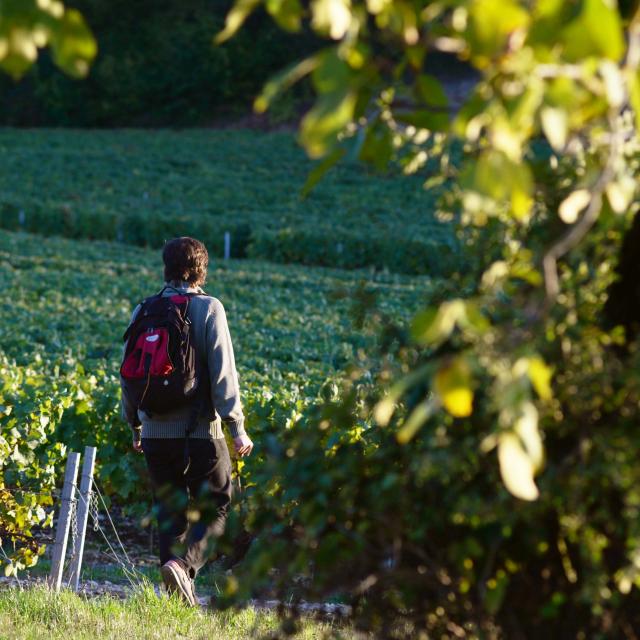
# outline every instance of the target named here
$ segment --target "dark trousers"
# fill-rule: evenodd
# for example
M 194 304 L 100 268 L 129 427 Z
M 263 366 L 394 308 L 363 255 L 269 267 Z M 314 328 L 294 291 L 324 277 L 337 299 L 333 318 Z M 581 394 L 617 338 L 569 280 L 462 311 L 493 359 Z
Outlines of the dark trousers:
M 143 438 L 142 445 L 158 510 L 159 545 L 161 565 L 173 558 L 181 561 L 193 579 L 206 562 L 216 539 L 223 533 L 232 495 L 231 472 L 231 463 L 225 438 L 215 440 L 189 439 L 190 465 L 185 475 L 184 439 L 169 439 Z

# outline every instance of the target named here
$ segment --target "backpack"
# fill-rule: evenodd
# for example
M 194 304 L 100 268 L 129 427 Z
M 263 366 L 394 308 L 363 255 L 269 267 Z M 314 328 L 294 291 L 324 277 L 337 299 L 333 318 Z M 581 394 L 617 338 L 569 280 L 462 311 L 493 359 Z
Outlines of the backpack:
M 126 347 L 120 371 L 123 391 L 130 403 L 149 415 L 166 413 L 187 404 L 196 397 L 200 381 L 197 372 L 197 361 L 188 310 L 192 297 L 200 294 L 192 293 L 163 296 L 166 286 L 157 294 L 142 301 L 138 312 L 123 336 Z

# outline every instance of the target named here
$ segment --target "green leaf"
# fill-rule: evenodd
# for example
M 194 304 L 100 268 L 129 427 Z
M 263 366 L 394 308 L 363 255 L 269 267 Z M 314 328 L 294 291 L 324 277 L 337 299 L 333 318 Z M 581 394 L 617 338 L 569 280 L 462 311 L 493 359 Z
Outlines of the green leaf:
M 509 582 L 509 577 L 507 573 L 499 570 L 497 578 L 492 578 L 487 581 L 487 587 L 484 593 L 484 603 L 488 611 L 494 615 L 499 611 L 502 606 L 507 590 Z
M 498 207 L 506 208 L 516 220 L 526 221 L 531 210 L 532 202 L 533 179 L 528 165 L 524 162 L 517 163 L 510 159 L 505 153 L 489 150 L 484 152 L 477 160 L 469 162 L 463 171 L 460 182 L 467 192 L 464 199 L 465 207 L 471 211 L 478 210 L 485 211 L 491 206 L 491 202 Z
M 485 57 L 493 57 L 505 48 L 511 35 L 517 30 L 526 28 L 529 22 L 529 13 L 515 0 L 470 0 L 469 5 L 469 14 L 467 34 L 472 54 L 477 58 L 476 62 L 483 66 Z
M 51 43 L 54 60 L 58 66 L 70 75 L 77 77 L 83 77 L 87 75 L 91 64 L 97 53 L 97 45 L 81 14 L 77 10 L 67 9 L 57 28 L 53 32 Z
M 373 164 L 378 171 L 383 171 L 388 168 L 389 163 L 393 156 L 393 140 L 391 132 L 388 126 L 383 121 L 367 127 L 366 133 L 359 155 L 360 160 Z
M 215 36 L 214 42 L 219 45 L 231 38 L 240 28 L 248 17 L 260 3 L 260 0 L 236 0 L 233 6 L 228 13 L 225 22 L 225 26 L 223 30 Z
M 468 300 L 465 304 L 465 311 L 464 315 L 461 315 L 458 321 L 459 326 L 464 330 L 479 335 L 483 334 L 491 328 L 491 324 L 475 303 Z
M 386 426 L 389 422 L 395 411 L 397 403 L 405 392 L 414 385 L 421 381 L 427 376 L 433 365 L 429 363 L 416 369 L 393 384 L 385 396 L 375 405 L 373 413 L 374 418 L 377 424 L 381 426 Z
M 346 152 L 344 148 L 337 148 L 314 167 L 310 172 L 301 191 L 302 197 L 306 197 L 320 181 L 332 167 L 336 165 L 344 156 Z
M 265 112 L 270 106 L 274 99 L 308 74 L 313 72 L 322 58 L 317 55 L 313 55 L 289 67 L 272 77 L 264 86 L 261 93 L 256 99 L 254 103 L 254 110 L 259 113 Z
M 315 105 L 304 117 L 300 127 L 300 141 L 311 158 L 321 158 L 331 151 L 337 141 L 338 134 L 343 131 L 346 125 L 352 121 L 357 100 L 357 95 L 348 89 L 343 92 L 334 92 L 320 96 Z
M 437 309 L 433 308 L 429 308 L 417 314 L 413 320 L 411 332 L 413 337 L 418 343 L 426 345 L 435 345 L 444 341 L 449 338 L 455 327 L 459 319 L 465 315 L 465 303 L 461 300 L 453 300 L 441 304 Z
M 433 415 L 437 408 L 438 403 L 433 395 L 417 405 L 403 424 L 397 434 L 396 438 L 400 444 L 405 444 L 411 440 L 423 424 Z
M 33 38 L 33 34 L 29 29 L 16 25 L 11 25 L 7 31 L 3 31 L 0 43 L 0 66 L 15 79 L 19 78 L 27 71 L 37 58 L 38 50 Z
M 299 0 L 266 0 L 265 5 L 267 10 L 273 17 L 279 26 L 286 31 L 295 32 L 299 31 L 301 27 L 302 12 L 302 8 Z
M 355 110 L 358 103 L 358 94 L 355 87 L 357 77 L 339 56 L 336 47 L 322 51 L 316 59 L 312 74 L 312 82 L 319 95 L 314 107 L 303 118 L 300 128 L 299 139 L 311 158 L 320 158 L 331 152 L 336 146 L 338 134 L 342 132 L 347 124 L 353 121 Z
M 434 107 L 447 108 L 448 104 L 448 100 L 441 83 L 433 76 L 426 74 L 420 74 L 416 80 L 414 90 L 417 98 L 424 104 Z
M 411 125 L 421 129 L 427 129 L 433 131 L 446 131 L 449 125 L 449 118 L 448 113 L 435 111 L 430 109 L 419 109 L 411 112 L 397 112 L 394 114 L 396 120 L 405 124 Z
M 347 63 L 339 55 L 338 48 L 334 46 L 320 52 L 317 56 L 317 62 L 312 71 L 312 82 L 314 87 L 319 94 L 339 93 L 344 92 L 354 76 L 353 72 Z
M 561 40 L 564 44 L 564 56 L 571 61 L 580 62 L 589 57 L 606 57 L 614 61 L 619 61 L 623 56 L 625 49 L 625 44 L 621 20 L 614 0 L 583 0 L 581 13 L 564 31 L 561 35 Z

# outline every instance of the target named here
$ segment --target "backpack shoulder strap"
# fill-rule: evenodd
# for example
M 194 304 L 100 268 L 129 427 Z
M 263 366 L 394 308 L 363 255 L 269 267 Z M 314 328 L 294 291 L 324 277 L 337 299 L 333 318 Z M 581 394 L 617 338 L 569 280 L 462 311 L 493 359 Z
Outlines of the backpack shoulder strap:
M 123 336 L 123 341 L 126 342 L 131 334 L 133 328 L 136 324 L 136 322 L 140 317 L 140 313 L 145 306 L 152 300 L 161 296 L 163 291 L 166 287 L 165 286 L 159 293 L 152 296 L 147 297 L 142 300 L 137 304 L 138 312 L 135 317 L 130 323 L 125 332 Z

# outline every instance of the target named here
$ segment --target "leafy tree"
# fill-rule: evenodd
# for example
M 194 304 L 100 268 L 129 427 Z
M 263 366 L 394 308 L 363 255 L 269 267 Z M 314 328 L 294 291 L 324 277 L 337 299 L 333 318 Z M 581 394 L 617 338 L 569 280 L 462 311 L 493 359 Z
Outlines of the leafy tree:
M 74 4 L 91 27 L 100 49 L 90 73 L 83 82 L 59 73 L 46 51 L 17 85 L 11 78 L 0 79 L 0 90 L 5 95 L 0 110 L 0 123 L 21 126 L 128 126 L 207 126 L 214 116 L 231 117 L 235 111 L 245 112 L 266 78 L 287 63 L 313 50 L 313 39 L 306 34 L 285 37 L 267 17 L 255 16 L 239 37 L 224 47 L 214 47 L 211 35 L 220 29 L 230 2 L 226 0 L 170 0 L 161 2 L 145 0 L 130 2 L 126 0 L 75 0 Z M 279 105 L 280 117 L 290 117 L 294 101 L 288 98 Z M 270 119 L 276 120 L 276 108 Z
M 296 1 L 266 1 L 264 6 L 282 28 L 296 32 L 307 22 L 327 45 L 270 81 L 254 105 L 259 111 L 300 78 L 310 75 L 317 99 L 300 125 L 300 142 L 319 163 L 308 187 L 348 152 L 385 169 L 389 164 L 406 173 L 423 172 L 428 187 L 444 182 L 448 187 L 439 211 L 420 215 L 460 216 L 460 233 L 478 269 L 459 274 L 413 321 L 410 335 L 379 318 L 380 351 L 361 355 L 343 388 L 284 434 L 284 443 L 271 442 L 271 457 L 253 491 L 249 524 L 263 536 L 252 552 L 245 589 L 273 582 L 283 594 L 297 575 L 300 597 L 340 593 L 351 602 L 356 620 L 386 636 L 482 636 L 629 637 L 639 628 L 640 540 L 639 520 L 638 347 L 634 337 L 603 316 L 623 240 L 634 215 L 638 162 L 640 19 L 633 2 L 618 8 L 613 0 L 452 0 L 409 2 L 402 0 L 313 0 L 308 7 Z M 432 51 L 450 52 L 475 66 L 481 77 L 462 109 L 451 114 L 443 87 L 423 69 Z M 261 1 L 236 1 L 218 41 L 231 37 Z

